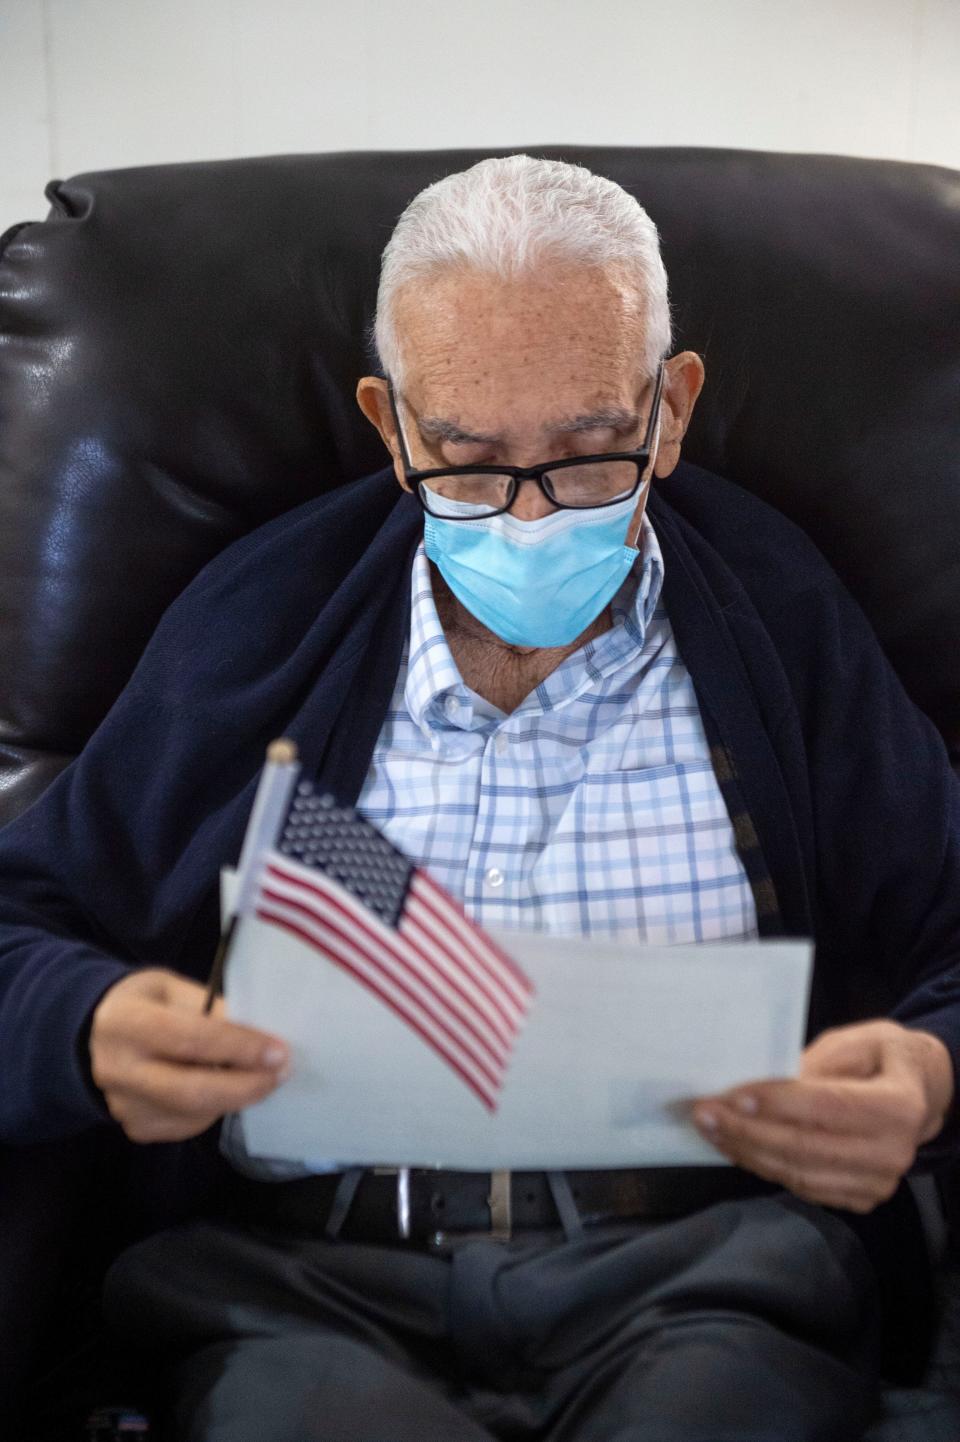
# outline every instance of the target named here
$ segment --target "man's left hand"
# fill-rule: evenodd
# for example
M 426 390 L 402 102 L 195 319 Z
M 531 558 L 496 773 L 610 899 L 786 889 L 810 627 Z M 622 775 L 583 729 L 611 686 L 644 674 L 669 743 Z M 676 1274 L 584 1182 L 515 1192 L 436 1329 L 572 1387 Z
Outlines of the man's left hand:
M 955 1091 L 951 1057 L 944 1043 L 928 1032 L 914 1030 L 885 1019 L 827 1030 L 805 1049 L 798 1080 L 768 1080 L 738 1086 L 721 1095 L 698 1098 L 692 1114 L 702 1136 L 736 1164 L 781 1185 L 807 1201 L 864 1213 L 891 1197 L 913 1163 L 918 1147 L 940 1132 Z

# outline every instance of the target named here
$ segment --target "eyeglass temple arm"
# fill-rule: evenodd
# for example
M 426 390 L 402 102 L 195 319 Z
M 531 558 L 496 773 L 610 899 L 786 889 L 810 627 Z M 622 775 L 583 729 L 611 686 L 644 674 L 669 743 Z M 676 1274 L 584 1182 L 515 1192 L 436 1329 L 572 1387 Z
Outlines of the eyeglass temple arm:
M 396 430 L 401 457 L 406 472 L 410 472 L 415 470 L 410 457 L 405 438 L 397 404 L 395 391 L 391 379 L 388 375 L 387 380 L 388 396 Z

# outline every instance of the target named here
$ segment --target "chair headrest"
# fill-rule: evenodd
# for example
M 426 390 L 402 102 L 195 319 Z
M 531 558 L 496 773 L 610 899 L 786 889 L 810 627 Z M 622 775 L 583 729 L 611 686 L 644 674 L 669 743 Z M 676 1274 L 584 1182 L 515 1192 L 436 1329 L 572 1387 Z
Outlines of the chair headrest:
M 0 723 L 0 808 L 23 804 L 85 740 L 121 688 L 162 610 L 206 560 L 233 538 L 287 507 L 383 465 L 382 444 L 354 404 L 356 379 L 373 368 L 368 342 L 381 252 L 401 210 L 421 187 L 480 158 L 482 151 L 287 156 L 119 170 L 50 183 L 48 219 L 9 230 L 0 243 Z M 934 167 L 829 157 L 713 150 L 547 147 L 535 153 L 577 161 L 620 182 L 640 200 L 660 228 L 676 324 L 676 346 L 704 354 L 708 379 L 683 453 L 768 499 L 806 527 L 864 606 L 913 697 L 960 743 L 960 419 L 960 174 Z

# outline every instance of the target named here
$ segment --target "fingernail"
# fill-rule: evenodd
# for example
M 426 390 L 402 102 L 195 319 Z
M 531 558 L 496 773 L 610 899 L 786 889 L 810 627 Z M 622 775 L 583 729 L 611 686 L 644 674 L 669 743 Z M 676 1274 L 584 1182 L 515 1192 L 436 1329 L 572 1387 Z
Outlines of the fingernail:
M 741 1095 L 736 1099 L 735 1104 L 738 1111 L 746 1115 L 756 1115 L 759 1109 L 759 1104 L 755 1096 L 748 1095 Z
M 264 1050 L 262 1054 L 263 1063 L 269 1066 L 279 1066 L 288 1060 L 288 1055 L 287 1050 L 284 1046 L 277 1044 L 270 1044 Z
M 278 1084 L 286 1081 L 290 1076 L 292 1068 L 289 1061 L 277 1070 L 276 1077 Z
M 698 1125 L 704 1129 L 713 1132 L 717 1130 L 718 1124 L 715 1114 L 709 1111 L 703 1110 L 699 1110 L 695 1112 L 695 1120 Z

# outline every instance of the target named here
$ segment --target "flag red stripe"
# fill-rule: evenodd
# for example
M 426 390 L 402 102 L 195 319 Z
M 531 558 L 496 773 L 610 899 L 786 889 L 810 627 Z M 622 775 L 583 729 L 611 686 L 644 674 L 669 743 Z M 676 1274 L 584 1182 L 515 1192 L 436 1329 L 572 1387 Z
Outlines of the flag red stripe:
M 454 1022 L 465 1027 L 495 1064 L 503 1066 L 508 1055 L 512 1038 L 504 1039 L 494 1034 L 492 1041 L 481 1033 L 473 1021 L 441 992 L 430 976 L 422 974 L 425 965 L 446 984 L 447 978 L 431 959 L 425 956 L 409 941 L 371 916 L 359 901 L 346 894 L 322 873 L 311 873 L 308 879 L 272 863 L 267 866 L 267 872 L 299 893 L 318 898 L 365 934 L 374 945 L 379 945 L 391 960 L 407 967 L 429 994 Z M 485 1020 L 471 1002 L 470 1010 Z M 262 886 L 265 891 L 267 883 L 264 879 Z M 348 934 L 348 940 L 357 941 Z
M 513 993 L 518 1006 L 525 1008 L 533 991 L 532 984 L 510 956 L 496 944 L 487 934 L 478 932 L 460 905 L 431 878 L 428 872 L 417 868 L 411 880 L 411 887 L 438 915 L 441 921 L 457 931 L 477 959 L 489 970 L 494 970 L 495 980 Z
M 498 1031 L 512 1038 L 517 1028 L 519 1017 L 507 1011 L 502 999 L 495 994 L 485 976 L 472 959 L 456 952 L 451 944 L 449 929 L 445 930 L 434 913 L 415 893 L 411 892 L 401 922 L 401 927 L 404 934 L 409 936 L 414 929 L 423 929 L 475 986 L 487 1000 L 497 1017 L 496 1026 Z
M 352 975 L 362 985 L 373 993 L 428 1044 L 451 1068 L 491 1112 L 496 1111 L 496 1090 L 486 1091 L 444 1045 L 421 1025 L 417 1018 L 377 985 L 374 981 L 351 963 L 346 957 L 324 951 L 330 960 Z M 258 906 L 255 913 L 262 920 L 281 927 L 317 949 L 317 942 L 306 930 L 287 918 Z
M 291 907 L 300 914 L 304 914 L 323 934 L 323 944 L 330 944 L 328 936 L 332 935 L 361 955 L 382 975 L 387 977 L 413 1004 L 419 1006 L 456 1046 L 463 1051 L 495 1087 L 499 1084 L 505 1060 L 504 1056 L 495 1056 L 487 1045 L 483 1047 L 487 1057 L 478 1054 L 467 1037 L 457 1035 L 443 1016 L 438 1014 L 430 1002 L 414 992 L 406 979 L 393 973 L 383 960 L 372 952 L 366 938 L 360 938 L 343 928 L 342 924 L 323 915 L 318 915 L 315 902 L 294 900 L 269 889 L 266 883 L 261 883 L 261 896 L 273 903 Z M 356 919 L 333 898 L 322 895 L 321 900 L 352 923 Z M 453 1021 L 461 1023 L 471 1033 L 474 1029 L 465 1021 L 452 1012 Z M 425 981 L 421 983 L 433 1001 L 437 1000 L 436 994 Z M 373 939 L 382 951 L 387 950 L 377 937 Z

